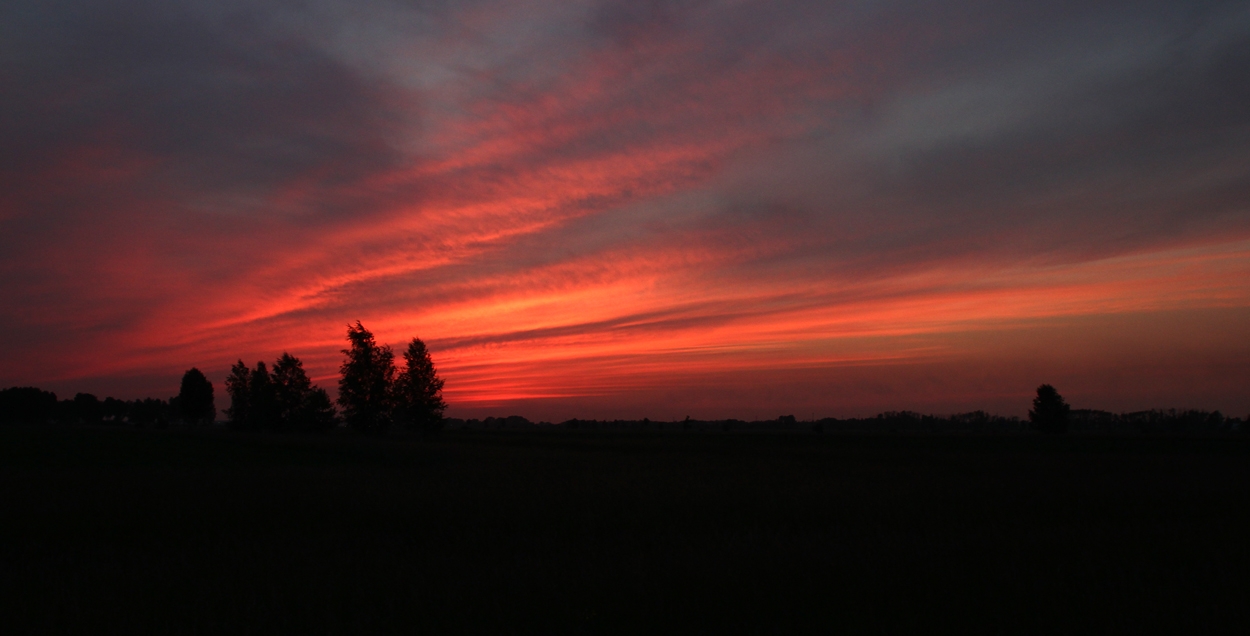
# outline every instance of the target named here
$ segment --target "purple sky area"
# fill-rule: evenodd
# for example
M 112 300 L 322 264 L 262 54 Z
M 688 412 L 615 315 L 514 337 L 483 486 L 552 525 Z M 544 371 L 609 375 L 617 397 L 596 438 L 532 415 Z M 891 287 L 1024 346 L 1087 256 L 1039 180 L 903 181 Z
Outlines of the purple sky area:
M 221 382 L 235 359 L 271 361 L 286 350 L 302 358 L 318 384 L 334 391 L 347 323 L 359 319 L 386 344 L 424 338 L 445 380 L 451 417 L 520 414 L 535 418 L 851 416 L 906 409 L 943 413 L 980 409 L 1023 416 L 1035 386 L 1052 382 L 1075 407 L 1117 410 L 1180 406 L 1250 413 L 1250 3 L 1240 2 L 533 1 L 74 2 L 8 0 L 0 11 L 0 383 L 128 398 L 172 395 L 185 368 L 202 368 L 227 406 Z

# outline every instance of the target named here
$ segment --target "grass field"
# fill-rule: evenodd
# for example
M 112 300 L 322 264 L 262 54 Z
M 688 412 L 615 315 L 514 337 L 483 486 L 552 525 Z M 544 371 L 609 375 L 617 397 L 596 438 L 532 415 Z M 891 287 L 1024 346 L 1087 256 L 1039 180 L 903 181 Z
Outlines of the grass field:
M 12 427 L 0 429 L 0 632 L 318 633 L 905 633 L 928 632 L 1061 633 L 1208 632 L 1250 624 L 1250 441 L 1242 438 L 717 434 L 451 432 L 436 443 L 339 435 L 308 438 L 201 432 Z

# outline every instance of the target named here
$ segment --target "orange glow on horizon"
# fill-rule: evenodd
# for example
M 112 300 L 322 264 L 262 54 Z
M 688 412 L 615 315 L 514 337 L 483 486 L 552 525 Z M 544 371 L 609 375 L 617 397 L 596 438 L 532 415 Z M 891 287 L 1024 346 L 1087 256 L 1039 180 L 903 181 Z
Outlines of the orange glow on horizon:
M 1249 377 L 1250 332 L 1236 320 L 1250 310 L 1250 243 L 1245 150 L 1231 141 L 1244 126 L 1214 87 L 1188 84 L 1226 75 L 1205 44 L 1182 56 L 1141 43 L 1183 41 L 1162 19 L 1154 36 L 1090 41 L 1086 57 L 1126 65 L 1054 66 L 1071 45 L 1042 34 L 1007 52 L 982 8 L 878 15 L 875 8 L 692 5 L 622 25 L 604 24 L 588 4 L 450 5 L 418 35 L 363 10 L 352 36 L 269 33 L 291 50 L 224 48 L 181 76 L 127 57 L 85 82 L 79 62 L 39 83 L 15 73 L 32 133 L 14 134 L 14 167 L 0 191 L 7 339 L 0 380 L 139 397 L 163 390 L 188 366 L 201 367 L 218 386 L 231 363 L 297 354 L 320 385 L 334 390 L 346 324 L 360 319 L 384 344 L 424 338 L 443 377 L 453 417 L 533 407 L 570 415 L 628 411 L 632 404 L 686 404 L 724 415 L 758 403 L 762 412 L 795 402 L 833 413 L 887 403 L 1019 405 L 1018 393 L 1055 377 L 1096 384 L 1121 404 L 1149 407 L 1162 387 L 1188 400 L 1218 399 L 1248 409 L 1250 397 L 1226 387 Z

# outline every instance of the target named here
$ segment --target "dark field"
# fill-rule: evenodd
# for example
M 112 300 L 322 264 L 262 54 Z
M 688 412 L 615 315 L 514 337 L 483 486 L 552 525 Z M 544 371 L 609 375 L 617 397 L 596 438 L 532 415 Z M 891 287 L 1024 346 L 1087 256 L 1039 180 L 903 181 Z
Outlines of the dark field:
M 11 427 L 0 429 L 0 632 L 321 633 L 457 632 L 904 633 L 926 632 L 1067 633 L 1211 632 L 1250 625 L 1250 441 L 1242 438 L 981 436 L 452 432 L 434 443 L 337 435 L 303 438 L 196 432 Z

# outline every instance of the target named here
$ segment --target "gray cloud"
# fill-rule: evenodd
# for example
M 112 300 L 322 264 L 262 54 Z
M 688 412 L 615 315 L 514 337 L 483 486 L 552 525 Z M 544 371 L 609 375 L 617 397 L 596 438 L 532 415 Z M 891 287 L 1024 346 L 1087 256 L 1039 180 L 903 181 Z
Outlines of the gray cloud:
M 510 222 L 542 228 L 486 239 L 445 264 L 409 270 L 398 267 L 328 285 L 316 301 L 256 322 L 285 325 L 489 298 L 516 286 L 597 285 L 613 276 L 610 259 L 635 254 L 714 254 L 681 274 L 712 289 L 777 282 L 870 281 L 947 265 L 1079 261 L 1217 237 L 1250 237 L 1250 11 L 1240 2 L 713 2 L 317 2 L 13 2 L 0 11 L 0 287 L 9 303 L 0 312 L 0 346 L 27 360 L 51 341 L 100 343 L 145 328 L 162 307 L 189 316 L 201 289 L 276 297 L 322 275 L 366 269 L 372 258 L 433 254 L 448 248 L 439 231 L 489 234 Z M 712 303 L 693 309 L 674 307 L 511 333 L 441 336 L 447 347 L 605 331 L 635 332 L 692 329 L 768 313 L 774 305 L 742 311 Z M 832 306 L 853 297 L 790 297 L 781 289 L 776 305 Z M 609 174 L 589 187 L 575 177 L 598 170 Z M 474 205 L 498 202 L 502 209 L 473 218 Z M 380 230 L 336 243 L 336 235 L 377 226 Z M 570 191 L 509 213 L 562 187 Z
M 364 78 L 314 45 L 279 31 L 264 9 L 238 5 L 218 16 L 207 16 L 189 4 L 139 3 L 77 3 L 18 11 L 17 21 L 8 21 L 9 41 L 4 54 L 14 70 L 4 81 L 9 100 L 0 155 L 5 158 L 6 190 L 18 189 L 38 171 L 53 170 L 58 158 L 82 145 L 104 146 L 103 162 L 129 159 L 144 164 L 144 176 L 130 185 L 151 192 L 167 192 L 187 203 L 257 199 L 301 176 L 313 175 L 328 188 L 390 168 L 404 160 L 389 142 L 411 123 L 398 113 L 400 96 L 376 78 Z

